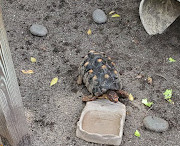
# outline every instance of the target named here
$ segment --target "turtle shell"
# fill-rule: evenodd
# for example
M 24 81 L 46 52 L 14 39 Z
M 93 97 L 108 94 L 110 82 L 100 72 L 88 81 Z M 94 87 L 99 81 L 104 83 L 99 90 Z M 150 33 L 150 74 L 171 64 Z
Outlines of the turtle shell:
M 109 90 L 119 90 L 121 87 L 120 80 L 120 76 L 115 67 L 115 65 L 112 61 L 110 57 L 107 57 L 103 52 L 99 53 L 92 51 L 90 51 L 84 58 L 84 59 L 79 68 L 79 75 L 88 90 L 92 95 L 99 96 L 105 93 Z

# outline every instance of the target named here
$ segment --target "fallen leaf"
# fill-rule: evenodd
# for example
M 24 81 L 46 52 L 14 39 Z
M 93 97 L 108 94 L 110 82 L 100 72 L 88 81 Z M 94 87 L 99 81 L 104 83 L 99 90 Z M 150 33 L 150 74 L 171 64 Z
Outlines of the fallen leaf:
M 152 107 L 150 106 L 154 103 L 152 102 L 148 102 L 147 97 L 146 99 L 142 99 L 142 103 L 147 106 L 150 107 Z
M 166 90 L 163 94 L 165 99 L 172 104 L 173 104 L 175 103 L 171 100 L 172 96 L 172 89 L 166 89 Z
M 109 15 L 113 14 L 114 12 L 115 14 L 115 11 L 111 11 L 110 13 L 109 11 Z
M 136 44 L 139 44 L 139 41 L 137 39 L 133 39 L 132 42 Z
M 21 71 L 25 74 L 30 74 L 34 73 L 33 70 L 23 70 Z
M 147 79 L 148 83 L 152 85 L 152 78 L 151 77 L 147 77 L 149 78 Z
M 134 100 L 134 98 L 131 93 L 130 93 L 128 97 L 129 100 L 132 101 Z
M 92 33 L 91 29 L 90 28 L 87 32 L 88 35 L 91 35 Z
M 170 99 L 166 100 L 172 104 L 174 104 L 174 102 Z
M 36 58 L 32 57 L 31 58 L 31 62 L 34 63 L 36 62 Z
M 134 134 L 136 137 L 140 137 L 141 136 L 138 130 L 136 130 Z
M 170 57 L 169 60 L 169 62 L 176 62 L 176 60 Z
M 116 14 L 115 14 L 110 17 L 120 17 L 120 15 Z
M 58 77 L 54 77 L 56 78 L 53 78 L 50 84 L 50 87 L 54 85 L 58 82 Z
M 165 89 L 167 90 L 163 93 L 164 97 L 166 100 L 171 98 L 172 96 L 172 89 Z

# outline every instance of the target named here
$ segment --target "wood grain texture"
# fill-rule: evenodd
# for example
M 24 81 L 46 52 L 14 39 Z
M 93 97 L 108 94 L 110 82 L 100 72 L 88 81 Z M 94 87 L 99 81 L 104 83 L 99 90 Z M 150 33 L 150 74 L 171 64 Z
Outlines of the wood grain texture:
M 28 133 L 28 129 L 24 112 L 23 103 L 22 105 L 22 100 L 19 89 L 16 76 L 10 51 L 7 39 L 7 37 L 2 18 L 2 12 L 0 8 L 0 136 L 8 140 L 9 143 L 13 146 L 24 145 L 22 146 L 28 145 L 26 146 L 30 145 Z M 0 0 L 0 4 L 1 4 L 1 0 Z

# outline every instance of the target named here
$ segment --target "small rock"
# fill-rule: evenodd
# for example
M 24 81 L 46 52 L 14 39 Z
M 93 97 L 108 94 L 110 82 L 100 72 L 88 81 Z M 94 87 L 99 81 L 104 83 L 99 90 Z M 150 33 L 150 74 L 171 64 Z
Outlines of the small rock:
M 42 26 L 44 25 L 33 24 L 30 28 L 30 31 L 33 35 L 38 36 L 45 36 L 46 35 L 48 31 L 47 31 L 46 27 Z
M 102 24 L 100 23 L 105 23 L 107 21 L 107 17 L 105 13 L 103 13 L 105 12 L 100 9 L 96 9 L 93 13 L 92 17 L 93 15 L 93 20 L 97 23 Z
M 143 123 L 146 128 L 153 131 L 158 132 L 162 132 L 167 130 L 169 126 L 168 122 L 165 120 L 164 119 L 153 116 L 148 116 L 144 118 Z

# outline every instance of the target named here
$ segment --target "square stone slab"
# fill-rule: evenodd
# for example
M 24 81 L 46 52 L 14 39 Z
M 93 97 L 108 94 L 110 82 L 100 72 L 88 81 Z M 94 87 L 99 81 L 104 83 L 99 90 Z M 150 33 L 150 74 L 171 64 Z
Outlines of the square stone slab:
M 117 103 L 110 102 L 109 100 L 101 99 L 97 99 L 99 100 L 87 102 L 85 107 L 82 112 L 81 115 L 80 119 L 77 124 L 76 136 L 89 142 L 91 142 L 103 144 L 116 145 L 120 145 L 122 140 L 124 121 L 125 123 L 126 109 L 125 105 L 119 102 Z

